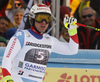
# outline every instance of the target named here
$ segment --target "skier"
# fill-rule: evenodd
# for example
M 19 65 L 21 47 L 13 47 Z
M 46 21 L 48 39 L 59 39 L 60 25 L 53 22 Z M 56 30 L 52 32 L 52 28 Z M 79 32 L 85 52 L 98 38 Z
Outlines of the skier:
M 77 29 L 77 25 L 74 24 L 78 21 L 75 18 L 67 17 L 64 18 L 64 24 L 67 30 L 68 27 L 69 36 L 70 34 L 70 39 L 69 43 L 67 43 L 61 42 L 54 37 L 49 35 L 50 34 L 45 33 L 45 32 L 47 29 L 51 20 L 51 16 L 53 16 L 51 12 L 49 7 L 43 4 L 36 4 L 30 9 L 29 14 L 29 20 L 31 25 L 30 29 L 18 31 L 10 40 L 6 48 L 2 62 L 2 71 L 4 79 L 4 82 L 42 82 L 44 77 L 48 60 L 51 52 L 52 52 L 64 55 L 73 55 L 77 53 L 78 51 L 78 42 Z

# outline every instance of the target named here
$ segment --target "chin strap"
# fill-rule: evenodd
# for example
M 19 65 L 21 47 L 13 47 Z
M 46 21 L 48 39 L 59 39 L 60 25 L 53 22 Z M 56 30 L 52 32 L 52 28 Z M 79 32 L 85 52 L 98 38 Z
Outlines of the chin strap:
M 31 30 L 36 33 L 40 35 L 43 35 L 43 33 L 38 32 L 33 28 L 35 27 L 31 26 Z

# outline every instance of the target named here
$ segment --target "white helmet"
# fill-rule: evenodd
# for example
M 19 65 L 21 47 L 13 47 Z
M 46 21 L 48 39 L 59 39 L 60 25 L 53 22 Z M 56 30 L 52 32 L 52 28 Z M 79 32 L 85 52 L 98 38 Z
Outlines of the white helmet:
M 39 13 L 47 13 L 51 15 L 52 15 L 51 12 L 50 8 L 46 5 L 44 4 L 36 4 L 30 9 L 29 13 L 29 17 L 33 18 L 34 19 L 36 14 Z
M 36 16 L 36 14 L 41 13 L 45 13 L 50 14 L 56 21 L 56 19 L 52 14 L 50 9 L 47 5 L 43 4 L 36 4 L 30 9 L 29 14 L 29 21 L 30 25 L 32 25 L 33 26 L 35 30 L 37 30 L 35 26 L 34 25 L 34 20 Z

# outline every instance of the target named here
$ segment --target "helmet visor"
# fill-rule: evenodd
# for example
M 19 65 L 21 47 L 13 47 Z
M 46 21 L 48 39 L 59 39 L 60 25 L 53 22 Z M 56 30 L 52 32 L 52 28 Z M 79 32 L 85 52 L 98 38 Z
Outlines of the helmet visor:
M 35 18 L 36 21 L 40 23 L 44 21 L 46 21 L 46 23 L 50 23 L 51 19 L 51 15 L 47 14 L 37 14 Z

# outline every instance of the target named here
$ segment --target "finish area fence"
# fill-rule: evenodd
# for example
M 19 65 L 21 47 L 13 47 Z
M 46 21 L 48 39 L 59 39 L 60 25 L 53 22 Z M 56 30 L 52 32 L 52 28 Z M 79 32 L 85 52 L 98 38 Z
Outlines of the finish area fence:
M 47 67 L 51 67 L 64 68 L 84 68 L 99 69 L 100 67 L 100 50 L 79 50 L 77 54 L 73 55 L 65 55 L 53 53 L 51 53 L 47 66 Z M 5 49 L 5 47 L 0 47 L 0 67 L 2 64 L 2 60 Z

